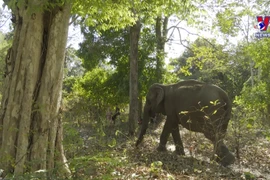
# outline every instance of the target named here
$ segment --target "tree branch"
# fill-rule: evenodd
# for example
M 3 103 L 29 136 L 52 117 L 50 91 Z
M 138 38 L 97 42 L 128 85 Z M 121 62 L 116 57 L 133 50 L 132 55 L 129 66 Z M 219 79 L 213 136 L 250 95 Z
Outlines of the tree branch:
M 80 16 L 78 15 L 74 15 L 73 17 L 72 15 L 71 22 L 70 20 L 69 25 L 73 24 Z
M 171 27 L 167 29 L 167 33 L 170 29 L 174 28 L 172 31 L 172 32 L 169 37 L 170 38 L 167 38 L 166 42 L 168 42 L 172 36 L 174 32 L 175 28 L 173 27 L 177 27 L 181 22 L 180 20 L 175 26 L 171 26 Z
M 3 23 L 4 24 L 0 25 L 0 28 L 4 27 L 7 22 L 7 21 L 11 19 L 12 15 L 11 15 L 7 18 L 6 19 Z
M 191 51 L 192 52 L 194 51 L 189 47 L 183 44 L 182 38 L 181 37 L 181 33 L 179 28 L 175 28 L 179 31 L 178 32 L 180 40 L 180 44 Z
M 176 27 L 185 31 L 189 34 L 197 36 L 201 38 L 211 45 L 213 48 L 217 50 L 216 46 L 208 40 L 202 36 L 200 36 L 200 35 L 196 33 L 192 33 L 190 32 L 186 29 L 181 27 Z

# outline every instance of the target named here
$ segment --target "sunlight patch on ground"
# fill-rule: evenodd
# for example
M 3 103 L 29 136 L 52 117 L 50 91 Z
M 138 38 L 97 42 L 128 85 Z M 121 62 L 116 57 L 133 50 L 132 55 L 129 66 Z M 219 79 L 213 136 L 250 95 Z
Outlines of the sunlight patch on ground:
M 170 151 L 175 151 L 175 145 L 171 144 L 167 146 L 167 149 Z

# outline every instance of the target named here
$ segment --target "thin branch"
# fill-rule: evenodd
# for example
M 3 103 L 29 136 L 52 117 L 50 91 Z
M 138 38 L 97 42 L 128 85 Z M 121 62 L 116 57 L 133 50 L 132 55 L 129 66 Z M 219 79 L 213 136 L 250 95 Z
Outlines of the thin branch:
M 73 24 L 80 16 L 78 15 L 74 15 L 76 16 L 73 16 L 71 21 L 70 21 L 69 25 Z
M 217 50 L 216 46 L 208 40 L 202 36 L 200 36 L 200 35 L 196 33 L 192 33 L 187 30 L 186 29 L 181 27 L 176 27 L 185 31 L 189 34 L 197 36 L 201 38 L 210 44 L 213 48 Z
M 168 42 L 172 36 L 174 32 L 175 28 L 172 30 L 172 32 L 169 37 L 170 38 L 166 38 L 168 39 L 164 42 Z M 171 26 L 171 27 L 167 29 L 167 32 L 172 28 L 176 26 L 177 27 L 181 22 L 180 20 L 175 26 Z
M 179 28 L 175 28 L 179 31 L 178 32 L 180 40 L 180 44 L 191 51 L 192 52 L 194 52 L 192 49 L 187 46 L 183 44 L 181 36 L 181 33 Z
M 180 27 L 177 26 L 182 22 L 180 20 L 176 25 L 172 26 L 166 30 L 168 31 L 172 29 L 173 29 L 166 41 L 167 43 L 173 35 L 173 34 L 175 30 L 176 29 L 177 29 L 179 34 L 180 40 L 180 44 L 187 48 L 187 49 L 192 50 L 189 48 L 185 45 L 184 45 L 182 40 L 181 37 L 180 29 L 186 31 L 188 34 L 197 36 L 201 38 L 211 45 L 213 48 L 217 50 L 216 46 L 208 40 L 205 38 L 196 33 L 193 33 L 184 28 Z
M 6 19 L 2 25 L 0 25 L 0 28 L 4 27 L 8 20 L 10 20 L 10 19 L 12 15 L 11 15 L 7 18 Z
M 178 27 L 178 25 L 183 21 L 179 21 L 176 25 L 172 26 L 166 30 L 168 31 L 173 28 Z

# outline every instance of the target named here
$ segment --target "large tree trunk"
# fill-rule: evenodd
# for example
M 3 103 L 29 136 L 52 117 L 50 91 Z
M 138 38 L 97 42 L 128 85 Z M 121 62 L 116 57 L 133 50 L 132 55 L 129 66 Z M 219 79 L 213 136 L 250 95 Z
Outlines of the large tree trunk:
M 138 58 L 139 60 L 138 54 L 138 50 L 140 33 L 141 25 L 140 21 L 138 21 L 131 27 L 130 28 L 130 76 L 129 95 L 130 99 L 129 110 L 129 135 L 134 135 L 135 131 L 135 123 L 139 118 L 139 106 L 138 79 Z
M 159 83 L 162 83 L 162 76 L 164 72 L 164 68 L 165 54 L 165 45 L 167 37 L 167 30 L 168 22 L 168 18 L 167 16 L 162 19 L 161 15 L 160 17 L 159 15 L 156 19 L 155 34 L 156 32 L 156 52 L 157 50 L 156 57 L 156 78 Z
M 0 168 L 3 169 L 5 174 L 11 173 L 17 175 L 27 172 L 33 172 L 42 169 L 51 173 L 53 169 L 59 172 L 69 173 L 66 162 L 64 154 L 63 156 L 61 119 L 59 117 L 59 111 L 61 103 L 64 57 L 68 31 L 69 20 L 71 8 L 71 4 L 65 4 L 61 7 L 57 6 L 49 6 L 54 8 L 49 10 L 32 11 L 41 5 L 41 0 L 25 1 L 24 5 L 16 8 L 13 12 L 16 16 L 14 40 L 11 48 L 7 56 L 7 65 L 3 96 L 2 100 L 0 128 Z

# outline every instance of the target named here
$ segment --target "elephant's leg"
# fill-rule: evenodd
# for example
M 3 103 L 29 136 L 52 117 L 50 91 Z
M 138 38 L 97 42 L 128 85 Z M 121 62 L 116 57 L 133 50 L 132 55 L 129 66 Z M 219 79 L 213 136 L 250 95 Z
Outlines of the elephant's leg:
M 220 164 L 226 167 L 227 166 L 233 163 L 234 163 L 235 159 L 234 155 L 232 154 L 222 140 L 220 140 L 215 143 L 215 153 L 218 157 L 217 162 L 220 162 Z
M 166 144 L 169 136 L 172 130 L 172 124 L 169 118 L 167 116 L 167 119 L 163 128 L 163 130 L 160 137 L 160 143 L 157 149 L 159 151 L 164 151 L 168 150 L 166 148 Z
M 175 145 L 176 150 L 174 151 L 178 154 L 181 155 L 185 155 L 183 144 L 183 142 L 182 142 L 179 130 L 179 126 L 177 121 L 174 121 L 173 125 L 172 126 L 172 134 Z
M 210 131 L 208 131 L 204 133 L 206 138 L 207 138 L 212 141 L 212 142 L 214 146 L 214 153 L 219 157 L 214 159 L 220 163 L 224 166 L 227 166 L 231 164 L 235 161 L 235 158 L 233 154 L 232 154 L 224 143 L 222 138 L 220 138 L 225 136 L 223 135 L 220 136 L 219 133 L 216 133 L 216 134 Z

